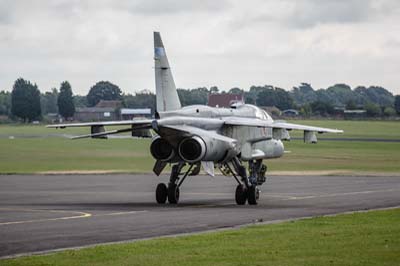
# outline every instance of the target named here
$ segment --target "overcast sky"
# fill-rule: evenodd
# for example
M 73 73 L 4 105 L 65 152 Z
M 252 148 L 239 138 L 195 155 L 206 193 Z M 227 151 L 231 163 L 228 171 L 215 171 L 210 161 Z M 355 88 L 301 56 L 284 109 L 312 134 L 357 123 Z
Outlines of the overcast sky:
M 71 83 L 74 93 L 85 95 L 91 86 L 101 80 L 108 80 L 119 86 L 124 92 L 131 93 L 144 89 L 154 90 L 153 55 L 152 31 L 160 31 L 165 45 L 177 87 L 188 88 L 217 86 L 221 89 L 228 90 L 233 87 L 248 89 L 251 85 L 262 85 L 269 84 L 289 89 L 303 82 L 309 82 L 316 89 L 339 83 L 347 83 L 353 87 L 359 85 L 381 85 L 396 94 L 400 94 L 400 0 L 299 0 L 295 1 L 269 0 L 208 0 L 196 1 L 180 0 L 106 1 L 102 0 L 84 1 L 80 0 L 36 1 L 0 0 L 0 89 L 10 90 L 15 80 L 21 77 L 37 83 L 41 91 L 46 91 L 66 80 Z

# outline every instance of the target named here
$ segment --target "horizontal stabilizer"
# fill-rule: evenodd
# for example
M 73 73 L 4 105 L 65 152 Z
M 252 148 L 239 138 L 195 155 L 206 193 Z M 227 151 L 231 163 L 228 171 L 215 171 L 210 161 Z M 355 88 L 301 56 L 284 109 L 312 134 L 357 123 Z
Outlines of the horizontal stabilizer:
M 99 138 L 106 139 L 107 137 L 107 135 L 117 134 L 125 132 L 128 132 L 132 130 L 131 128 L 127 128 L 127 129 L 114 130 L 108 131 L 104 131 L 96 133 L 94 133 L 83 135 L 73 137 L 70 139 L 74 139 L 91 138 Z M 92 131 L 93 133 L 93 130 Z
M 135 119 L 133 120 L 109 121 L 88 122 L 80 123 L 74 123 L 56 124 L 48 125 L 45 127 L 50 128 L 61 128 L 76 127 L 107 126 L 111 126 L 130 125 L 142 128 L 151 128 L 151 124 L 153 120 L 147 119 Z

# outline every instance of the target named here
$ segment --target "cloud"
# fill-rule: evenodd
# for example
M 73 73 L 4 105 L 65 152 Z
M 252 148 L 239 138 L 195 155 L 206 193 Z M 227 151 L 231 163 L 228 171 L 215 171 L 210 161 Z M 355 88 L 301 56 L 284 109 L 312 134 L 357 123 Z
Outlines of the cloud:
M 247 16 L 242 22 L 243 24 L 250 23 L 248 24 L 259 23 L 274 23 L 295 29 L 305 29 L 327 24 L 350 24 L 374 22 L 391 15 L 400 15 L 400 2 L 395 0 L 337 0 L 333 1 L 329 0 L 303 0 L 293 1 L 285 0 L 281 1 L 265 0 L 261 9 L 255 11 L 253 16 Z
M 8 24 L 12 22 L 13 8 L 13 1 L 11 0 L 1 0 L 0 3 L 0 25 L 3 24 Z
M 396 0 L 350 0 L 346 1 L 310 0 L 288 1 L 264 0 L 240 1 L 230 0 L 218 1 L 150 0 L 122 1 L 100 0 L 45 0 L 41 1 L 15 0 L 0 0 L 0 89 L 10 89 L 16 78 L 21 76 L 37 83 L 42 90 L 47 90 L 65 80 L 69 80 L 75 93 L 86 94 L 89 88 L 99 80 L 109 80 L 118 85 L 126 92 L 144 89 L 154 89 L 152 30 L 160 31 L 173 69 L 176 83 L 180 87 L 189 87 L 217 85 L 227 89 L 237 86 L 244 88 L 258 84 L 274 84 L 288 89 L 302 81 L 311 82 L 316 88 L 325 87 L 338 82 L 345 82 L 351 85 L 368 84 L 380 85 L 400 91 L 398 72 L 400 33 L 400 2 Z
M 190 1 L 184 0 L 165 0 L 161 1 L 155 0 L 142 0 L 137 2 L 130 5 L 130 11 L 136 14 L 147 15 L 169 15 L 181 13 L 187 13 L 208 12 L 212 13 L 221 11 L 226 9 L 230 7 L 229 1 L 221 0 L 216 1 L 214 0 Z
M 307 28 L 322 24 L 339 23 L 339 24 L 356 23 L 367 21 L 372 15 L 371 0 L 339 0 L 335 1 L 323 0 L 312 0 L 306 1 L 297 1 L 290 15 L 286 20 L 289 25 L 296 28 Z

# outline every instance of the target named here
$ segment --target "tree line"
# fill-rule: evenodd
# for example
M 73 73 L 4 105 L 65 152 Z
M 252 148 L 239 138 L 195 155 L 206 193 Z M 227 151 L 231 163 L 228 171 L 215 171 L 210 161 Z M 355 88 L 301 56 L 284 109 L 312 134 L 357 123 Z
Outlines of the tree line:
M 333 115 L 338 108 L 353 109 L 365 109 L 368 116 L 392 116 L 400 113 L 400 95 L 395 96 L 383 87 L 375 86 L 366 87 L 360 86 L 353 89 L 345 84 L 336 84 L 325 89 L 315 90 L 309 83 L 302 83 L 298 86 L 294 87 L 290 91 L 270 85 L 258 86 L 252 86 L 247 90 L 235 87 L 227 91 L 221 91 L 215 85 L 209 88 L 203 87 L 191 89 L 178 89 L 178 94 L 183 106 L 198 104 L 207 104 L 209 94 L 214 93 L 243 94 L 246 103 L 254 104 L 261 107 L 274 106 L 281 110 L 290 109 L 298 109 L 303 116 L 318 115 L 326 116 Z M 148 90 L 143 90 L 134 94 L 124 94 L 118 86 L 108 81 L 100 81 L 93 85 L 86 96 L 73 95 L 72 88 L 68 81 L 61 82 L 59 89 L 55 88 L 41 94 L 36 84 L 19 77 L 15 82 L 11 92 L 0 91 L 0 116 L 7 116 L 14 120 L 20 120 L 26 122 L 42 119 L 45 114 L 58 114 L 66 119 L 71 119 L 78 107 L 93 107 L 101 100 L 118 100 L 122 102 L 122 106 L 128 108 L 151 108 L 154 114 L 156 103 L 155 94 Z

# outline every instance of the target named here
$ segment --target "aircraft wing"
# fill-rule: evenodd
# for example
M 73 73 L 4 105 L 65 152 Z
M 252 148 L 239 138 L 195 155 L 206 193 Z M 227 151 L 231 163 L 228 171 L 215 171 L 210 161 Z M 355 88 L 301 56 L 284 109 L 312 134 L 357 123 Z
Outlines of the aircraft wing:
M 309 126 L 297 124 L 282 122 L 274 122 L 271 127 L 273 128 L 277 128 L 289 130 L 297 130 L 312 131 L 320 133 L 343 133 L 343 130 L 334 129 L 319 127 Z
M 91 138 L 100 138 L 102 139 L 107 138 L 108 135 L 117 134 L 125 132 L 132 132 L 132 136 L 147 137 L 148 133 L 144 131 L 147 131 L 152 128 L 152 124 L 153 120 L 145 119 L 138 119 L 134 120 L 114 121 L 105 121 L 82 123 L 70 123 L 62 124 L 48 125 L 45 127 L 52 128 L 56 128 L 79 127 L 91 127 L 91 133 L 89 134 L 72 137 L 72 139 Z M 129 128 L 117 129 L 115 130 L 105 131 L 105 126 L 121 126 L 123 125 L 130 126 Z
M 295 130 L 300 130 L 304 131 L 304 142 L 309 143 L 317 143 L 316 132 L 321 133 L 343 133 L 343 130 L 334 129 L 319 127 L 296 124 L 284 122 L 276 121 L 271 121 L 254 118 L 234 117 L 236 118 L 229 118 L 225 120 L 224 124 L 232 126 L 244 126 L 259 127 L 272 128 L 272 135 L 274 139 L 290 140 L 290 134 L 286 131 Z
M 133 120 L 113 121 L 101 121 L 97 122 L 77 123 L 70 123 L 60 124 L 48 125 L 45 127 L 50 128 L 58 128 L 77 127 L 81 127 L 102 126 L 110 126 L 131 125 L 137 126 L 142 125 L 149 125 L 150 128 L 153 120 L 147 119 L 136 119 L 138 120 Z
M 300 130 L 316 132 L 321 133 L 343 133 L 343 130 L 334 129 L 319 127 L 310 126 L 290 123 L 285 122 L 273 121 L 264 120 L 255 118 L 236 117 L 232 118 L 230 117 L 225 120 L 224 124 L 227 125 L 245 126 L 260 127 L 274 128 L 278 129 L 295 130 Z

